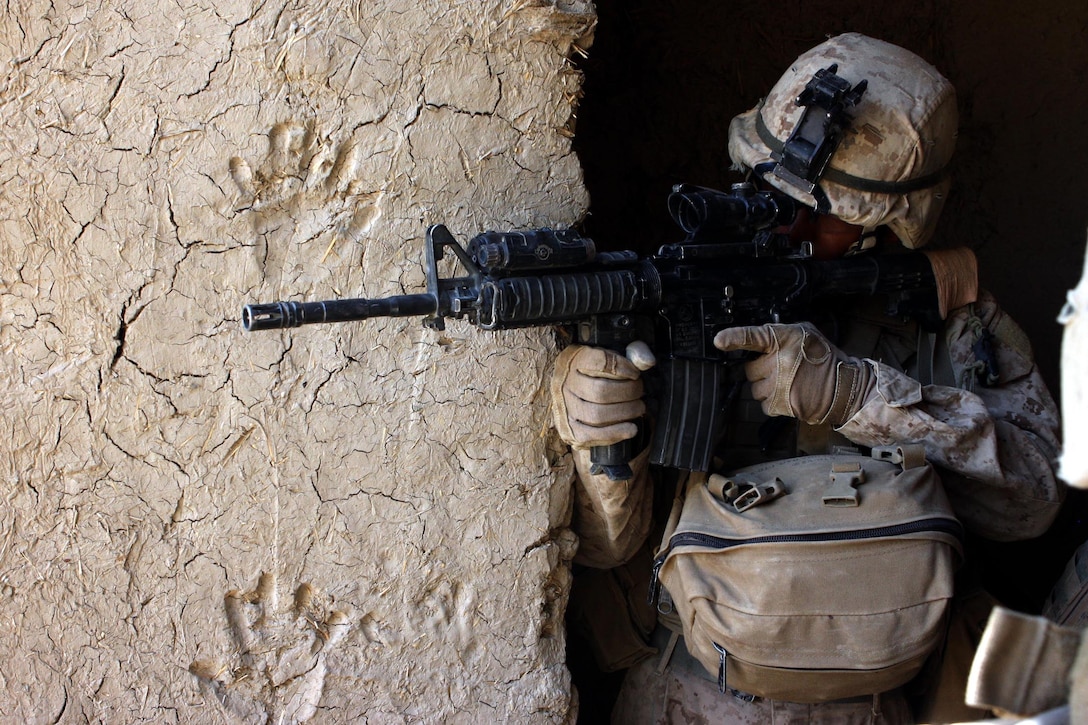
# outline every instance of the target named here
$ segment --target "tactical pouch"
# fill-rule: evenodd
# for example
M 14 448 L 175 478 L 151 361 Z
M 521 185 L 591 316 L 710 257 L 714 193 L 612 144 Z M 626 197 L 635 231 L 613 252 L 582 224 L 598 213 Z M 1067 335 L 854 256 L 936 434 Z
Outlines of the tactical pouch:
M 680 516 L 671 521 L 655 563 L 656 578 L 669 594 L 660 599 L 678 613 L 688 649 L 718 679 L 720 687 L 778 700 L 817 702 L 885 692 L 911 680 L 943 638 L 953 589 L 953 575 L 962 555 L 962 533 L 938 479 L 918 445 L 874 450 L 873 457 L 845 454 L 803 457 L 740 469 L 729 477 L 692 475 L 687 484 Z

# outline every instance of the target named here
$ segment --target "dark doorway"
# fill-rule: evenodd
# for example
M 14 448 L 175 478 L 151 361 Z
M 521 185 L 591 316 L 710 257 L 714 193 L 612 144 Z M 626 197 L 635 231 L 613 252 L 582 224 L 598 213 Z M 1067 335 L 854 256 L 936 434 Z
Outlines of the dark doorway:
M 754 106 L 796 56 L 832 34 L 860 31 L 909 48 L 939 68 L 957 88 L 961 120 L 952 191 L 937 234 L 944 240 L 973 247 L 979 256 L 983 283 L 1027 332 L 1035 347 L 1036 359 L 1055 396 L 1059 394 L 1059 356 L 1062 331 L 1055 318 L 1082 271 L 1088 222 L 1088 133 L 1088 53 L 1080 33 L 1088 24 L 1088 4 L 1049 2 L 1030 4 L 1007 2 L 978 4 L 931 0 L 907 4 L 872 3 L 859 0 L 828 2 L 707 2 L 703 0 L 597 0 L 599 24 L 588 58 L 578 61 L 586 76 L 574 143 L 584 169 L 592 204 L 583 228 L 602 248 L 650 251 L 681 236 L 666 213 L 669 187 L 680 181 L 725 189 L 734 180 L 727 151 L 727 128 L 734 115 Z M 1052 533 L 1040 540 L 993 546 L 987 557 L 996 563 L 986 583 L 1008 606 L 1035 613 L 1074 549 L 1088 537 L 1085 496 L 1074 491 Z M 597 722 L 606 710 L 612 678 L 596 683 L 583 681 L 583 722 Z

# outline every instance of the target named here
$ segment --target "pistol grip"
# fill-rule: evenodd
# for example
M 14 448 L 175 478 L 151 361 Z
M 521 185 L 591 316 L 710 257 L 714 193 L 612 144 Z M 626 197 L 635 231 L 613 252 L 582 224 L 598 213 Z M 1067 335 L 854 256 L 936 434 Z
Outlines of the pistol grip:
M 640 432 L 634 439 L 630 439 L 606 446 L 593 446 L 590 451 L 590 473 L 596 475 L 605 474 L 611 481 L 619 481 L 630 480 L 634 474 L 629 462 L 638 454 L 635 441 L 641 438 L 643 424 L 639 423 Z

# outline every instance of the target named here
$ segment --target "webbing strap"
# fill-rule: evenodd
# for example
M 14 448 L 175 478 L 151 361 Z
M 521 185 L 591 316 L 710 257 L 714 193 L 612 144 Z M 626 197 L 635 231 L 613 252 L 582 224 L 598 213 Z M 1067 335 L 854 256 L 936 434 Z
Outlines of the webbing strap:
M 944 179 L 950 170 L 947 164 L 938 171 L 915 178 L 902 181 L 888 181 L 869 179 L 852 175 L 829 166 L 823 173 L 822 178 L 849 188 L 865 192 L 887 194 L 904 194 L 934 186 Z M 763 119 L 762 106 L 756 114 L 756 129 L 760 139 L 772 152 L 781 154 L 786 145 L 774 136 L 767 127 Z M 761 163 L 760 167 L 767 166 Z

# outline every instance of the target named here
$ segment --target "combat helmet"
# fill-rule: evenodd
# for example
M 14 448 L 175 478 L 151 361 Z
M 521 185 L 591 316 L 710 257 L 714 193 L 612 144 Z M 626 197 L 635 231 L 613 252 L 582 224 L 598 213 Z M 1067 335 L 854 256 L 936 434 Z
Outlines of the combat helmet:
M 908 248 L 919 248 L 930 240 L 950 185 L 948 171 L 954 148 L 958 119 L 954 87 L 930 64 L 903 48 L 853 32 L 836 36 L 803 54 L 794 62 L 759 105 L 733 119 L 729 131 L 729 153 L 735 165 L 755 171 L 762 179 L 803 203 L 869 231 L 886 224 Z M 809 142 L 791 144 L 810 107 L 822 120 L 831 107 L 843 121 L 825 159 L 815 159 L 816 167 L 802 166 L 809 174 L 791 173 L 789 162 L 814 151 Z

